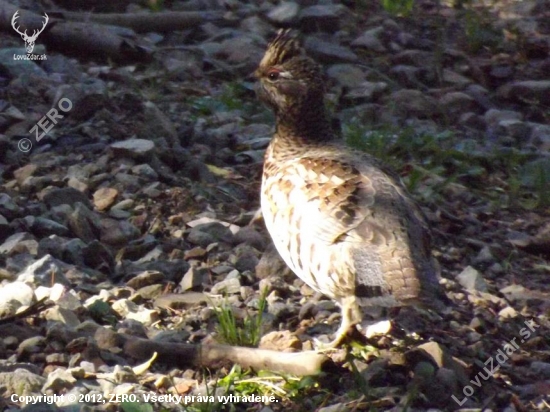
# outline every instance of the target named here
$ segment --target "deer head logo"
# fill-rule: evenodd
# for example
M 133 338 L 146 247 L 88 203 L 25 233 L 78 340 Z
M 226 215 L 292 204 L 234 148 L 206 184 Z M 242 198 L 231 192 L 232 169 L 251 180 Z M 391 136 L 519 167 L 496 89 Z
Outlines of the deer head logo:
M 45 20 L 41 29 L 39 30 L 34 30 L 32 36 L 27 36 L 27 31 L 21 32 L 17 26 L 16 28 L 16 21 L 18 17 L 18 10 L 14 14 L 11 22 L 14 29 L 18 34 L 20 34 L 26 45 L 26 49 L 27 53 L 32 53 L 35 45 L 36 40 L 38 36 L 44 29 L 49 19 L 48 15 L 45 12 Z

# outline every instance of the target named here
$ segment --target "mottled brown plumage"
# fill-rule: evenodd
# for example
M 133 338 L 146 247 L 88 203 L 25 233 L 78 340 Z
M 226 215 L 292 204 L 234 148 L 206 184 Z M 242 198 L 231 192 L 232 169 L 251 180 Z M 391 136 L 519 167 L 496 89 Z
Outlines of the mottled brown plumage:
M 276 131 L 265 156 L 261 195 L 262 212 L 269 232 L 279 253 L 290 268 L 311 287 L 335 300 L 342 307 L 342 324 L 332 345 L 338 345 L 351 326 L 362 320 L 361 305 L 399 306 L 431 300 L 441 293 L 436 272 L 431 258 L 429 234 L 422 212 L 400 184 L 399 179 L 372 157 L 346 148 L 333 130 L 324 103 L 324 83 L 320 68 L 304 51 L 291 32 L 282 30 L 270 44 L 256 72 L 259 82 L 257 91 L 260 99 L 274 110 L 276 117 Z

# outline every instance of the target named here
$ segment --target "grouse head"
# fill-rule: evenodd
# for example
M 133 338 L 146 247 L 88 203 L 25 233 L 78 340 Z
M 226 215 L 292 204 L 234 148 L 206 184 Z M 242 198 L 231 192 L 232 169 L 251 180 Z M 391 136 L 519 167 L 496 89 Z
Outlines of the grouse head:
M 257 91 L 259 98 L 275 112 L 279 122 L 306 121 L 312 116 L 312 109 L 324 113 L 324 80 L 320 68 L 315 61 L 308 57 L 292 30 L 280 30 L 274 40 L 270 42 L 266 51 L 255 74 L 259 81 Z M 309 119 L 313 121 L 318 119 Z

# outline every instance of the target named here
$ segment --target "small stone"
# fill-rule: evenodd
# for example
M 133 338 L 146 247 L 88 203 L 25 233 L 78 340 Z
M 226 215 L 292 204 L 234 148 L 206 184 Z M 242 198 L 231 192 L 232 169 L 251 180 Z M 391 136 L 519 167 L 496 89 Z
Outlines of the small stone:
M 537 376 L 542 378 L 545 379 L 550 379 L 550 363 L 538 361 L 533 361 L 530 366 L 530 368 Z
M 40 216 L 35 218 L 32 224 L 32 231 L 38 236 L 47 236 L 52 235 L 63 236 L 67 236 L 69 233 L 69 229 L 64 225 L 58 223 L 52 220 Z
M 340 85 L 346 87 L 353 88 L 358 87 L 361 83 L 365 81 L 365 74 L 363 70 L 355 65 L 342 63 L 343 64 L 335 64 L 330 66 L 327 70 L 327 75 L 331 78 L 335 80 Z
M 550 105 L 550 80 L 526 80 L 524 81 L 518 81 L 506 84 L 502 86 L 497 90 L 497 94 L 503 98 L 517 101 L 521 103 L 532 104 L 531 102 L 536 102 L 537 104 Z
M 104 187 L 97 190 L 93 195 L 94 203 L 97 209 L 101 211 L 108 209 L 115 201 L 115 200 L 118 195 L 118 190 L 111 188 Z
M 352 42 L 351 45 L 353 47 L 360 47 L 365 49 L 374 51 L 379 53 L 383 53 L 387 51 L 386 47 L 385 47 L 379 37 L 384 33 L 384 28 L 380 26 L 366 31 Z
M 29 306 L 33 303 L 35 298 L 33 289 L 26 283 L 18 281 L 0 286 L 0 302 L 7 302 L 13 300 L 17 301 L 22 306 Z
M 135 166 L 131 168 L 132 173 L 140 177 L 145 178 L 149 180 L 157 180 L 158 178 L 158 173 L 148 164 L 141 164 Z
M 56 188 L 49 191 L 45 194 L 42 200 L 51 208 L 57 206 L 61 205 L 66 204 L 73 206 L 78 202 L 82 203 L 85 206 L 89 209 L 93 208 L 92 207 L 91 202 L 85 194 L 71 187 L 65 188 Z
M 390 320 L 383 320 L 367 326 L 364 330 L 364 335 L 369 339 L 375 336 L 381 335 L 385 335 L 389 333 L 392 327 Z
M 11 220 L 19 216 L 20 210 L 16 203 L 12 199 L 8 194 L 4 193 L 0 193 L 0 213 L 8 219 Z
M 38 169 L 38 166 L 34 164 L 28 164 L 14 171 L 13 174 L 17 181 L 19 185 L 22 185 L 25 180 L 29 177 L 33 175 L 36 170 Z
M 204 293 L 198 292 L 188 292 L 180 294 L 166 294 L 159 297 L 155 300 L 154 305 L 160 308 L 177 309 L 188 308 L 208 301 L 208 297 Z
M 119 245 L 122 246 L 139 237 L 141 233 L 134 225 L 127 221 L 119 221 L 107 218 L 101 220 L 101 228 L 100 241 L 115 246 Z
M 519 112 L 508 110 L 489 109 L 485 112 L 484 117 L 486 123 L 491 126 L 495 126 L 502 121 L 507 120 L 517 120 L 519 121 L 523 119 L 523 115 Z
M 115 156 L 120 157 L 127 157 L 139 159 L 147 159 L 151 157 L 155 148 L 155 145 L 153 141 L 144 139 L 133 139 L 135 138 L 126 140 L 114 143 L 110 146 Z
M 42 388 L 46 381 L 46 378 L 28 371 L 28 370 L 19 368 L 11 372 L 0 372 L 0 386 L 2 387 L 5 394 L 16 394 L 20 396 L 34 395 L 37 393 L 42 393 Z
M 211 293 L 214 294 L 235 294 L 240 292 L 241 284 L 238 278 L 230 278 L 232 279 L 227 279 L 217 283 L 212 286 Z
M 517 311 L 513 308 L 509 306 L 506 307 L 499 311 L 498 316 L 505 319 L 508 318 L 514 318 L 518 316 L 518 315 Z
M 483 292 L 487 292 L 488 290 L 487 284 L 479 272 L 475 268 L 468 266 L 457 276 L 457 280 L 462 286 L 468 290 L 473 290 Z
M 345 101 L 355 104 L 365 103 L 369 103 L 377 100 L 388 88 L 387 83 L 383 82 L 375 82 L 365 81 L 355 88 L 349 91 L 345 96 Z
M 182 291 L 190 290 L 199 287 L 203 285 L 208 276 L 209 272 L 207 268 L 199 268 L 191 266 L 187 272 L 183 277 L 180 283 L 180 287 Z
M 403 89 L 395 92 L 390 95 L 387 101 L 395 105 L 397 112 L 402 114 L 405 116 L 415 116 L 421 118 L 429 118 L 439 114 L 440 111 L 436 102 L 433 98 L 418 90 L 410 89 Z
M 348 63 L 356 62 L 358 59 L 357 55 L 348 48 L 335 43 L 328 42 L 312 36 L 311 36 L 306 39 L 304 46 L 309 54 L 319 62 L 328 64 L 335 63 Z
M 44 394 L 47 390 L 51 390 L 55 393 L 59 393 L 64 390 L 72 388 L 77 381 L 69 370 L 58 368 L 47 375 L 47 380 L 41 389 Z
M 448 69 L 443 69 L 443 81 L 446 83 L 457 86 L 462 87 L 464 87 L 474 82 L 472 80 L 460 74 Z
M 0 254 L 5 254 L 9 256 L 20 253 L 24 252 L 26 249 L 26 247 L 21 245 L 22 242 L 30 240 L 34 240 L 34 237 L 30 234 L 26 232 L 20 232 L 12 235 L 5 240 L 0 246 Z
M 451 92 L 447 93 L 440 98 L 438 102 L 442 110 L 448 115 L 455 115 L 474 110 L 476 106 L 475 100 L 467 94 L 462 92 Z
M 196 259 L 200 259 L 204 258 L 207 254 L 206 250 L 204 248 L 200 247 L 195 247 L 193 248 L 185 251 L 184 254 L 184 259 L 187 260 Z
M 59 322 L 71 328 L 76 328 L 80 323 L 80 321 L 73 311 L 63 308 L 59 306 L 55 306 L 46 310 L 44 316 L 46 320 Z
M 292 333 L 288 329 L 283 331 L 275 331 L 268 333 L 261 338 L 259 345 L 260 349 L 280 351 L 281 352 L 294 352 L 302 349 L 302 344 L 300 340 Z
M 278 25 L 292 25 L 296 22 L 299 13 L 300 7 L 297 3 L 291 2 L 283 2 L 278 5 L 272 8 L 266 15 L 267 19 L 271 22 Z
M 330 32 L 334 32 L 338 30 L 340 26 L 340 19 L 346 13 L 346 8 L 341 5 L 315 5 L 304 8 L 301 12 L 299 17 L 301 30 L 305 32 L 323 31 Z
M 288 277 L 292 272 L 285 263 L 280 256 L 272 242 L 270 244 L 262 255 L 259 262 L 255 269 L 256 277 L 259 279 L 265 279 L 275 277 Z
M 523 122 L 518 120 L 501 120 L 498 124 L 496 131 L 497 134 L 500 135 L 508 136 L 518 141 L 524 141 L 525 137 L 531 135 L 531 128 L 528 123 Z
M 64 274 L 70 267 L 70 266 L 54 258 L 50 255 L 46 255 L 33 263 L 18 275 L 18 280 L 24 282 L 30 283 L 37 286 L 41 285 L 44 286 L 49 286 L 53 283 L 60 283 L 66 286 L 70 286 L 70 283 L 67 279 Z
M 165 281 L 165 276 L 161 272 L 155 271 L 146 271 L 139 274 L 126 282 L 126 285 L 136 290 L 141 288 L 145 286 L 151 285 Z

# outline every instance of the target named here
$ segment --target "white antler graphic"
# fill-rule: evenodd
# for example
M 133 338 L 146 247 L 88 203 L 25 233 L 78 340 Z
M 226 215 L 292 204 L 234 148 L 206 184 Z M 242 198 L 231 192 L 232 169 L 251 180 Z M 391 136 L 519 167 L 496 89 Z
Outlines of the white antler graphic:
M 49 20 L 48 16 L 45 12 L 45 20 L 41 29 L 39 30 L 34 30 L 32 36 L 28 36 L 26 33 L 26 29 L 23 34 L 19 29 L 19 27 L 16 27 L 16 21 L 18 17 L 18 11 L 16 11 L 13 16 L 12 21 L 12 26 L 16 32 L 20 34 L 26 44 L 27 53 L 32 53 L 35 45 L 35 42 L 38 36 L 44 29 Z

